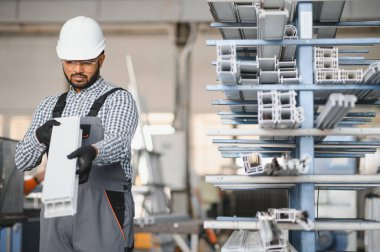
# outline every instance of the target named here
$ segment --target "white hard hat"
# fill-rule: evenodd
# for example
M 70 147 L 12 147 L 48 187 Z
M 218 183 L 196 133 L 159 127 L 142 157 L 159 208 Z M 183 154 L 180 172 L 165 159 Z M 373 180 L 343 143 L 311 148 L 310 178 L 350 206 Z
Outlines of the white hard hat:
M 94 20 L 88 17 L 80 16 L 68 20 L 62 27 L 60 33 L 59 38 L 56 49 L 59 58 L 69 60 L 84 60 L 96 58 L 105 48 L 105 41 L 102 30 L 99 24 Z

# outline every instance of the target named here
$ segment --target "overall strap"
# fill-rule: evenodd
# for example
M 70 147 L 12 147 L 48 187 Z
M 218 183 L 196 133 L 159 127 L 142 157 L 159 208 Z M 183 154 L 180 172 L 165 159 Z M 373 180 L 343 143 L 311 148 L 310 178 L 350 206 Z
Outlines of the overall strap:
M 98 113 L 101 108 L 109 95 L 113 93 L 118 90 L 125 90 L 122 88 L 116 88 L 109 90 L 109 91 L 102 95 L 96 100 L 95 101 L 92 106 L 87 116 L 97 116 Z
M 52 117 L 55 118 L 61 117 L 61 116 L 66 105 L 66 99 L 68 92 L 61 94 L 57 101 L 55 106 L 53 110 Z

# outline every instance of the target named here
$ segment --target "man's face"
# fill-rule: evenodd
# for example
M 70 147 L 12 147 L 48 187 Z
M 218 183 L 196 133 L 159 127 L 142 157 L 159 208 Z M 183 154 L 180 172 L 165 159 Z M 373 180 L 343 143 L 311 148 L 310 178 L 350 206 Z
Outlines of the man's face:
M 105 55 L 101 54 L 96 58 L 88 60 L 62 60 L 63 69 L 65 76 L 67 80 L 74 89 L 78 92 L 84 88 L 91 86 L 97 79 L 99 74 L 99 71 L 105 59 Z

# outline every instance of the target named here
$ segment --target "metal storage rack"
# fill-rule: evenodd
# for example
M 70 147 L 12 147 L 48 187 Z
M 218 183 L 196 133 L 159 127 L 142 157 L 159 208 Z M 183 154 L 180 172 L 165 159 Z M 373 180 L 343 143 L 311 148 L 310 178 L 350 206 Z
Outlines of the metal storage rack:
M 360 141 L 343 142 L 337 141 L 314 142 L 314 136 L 343 135 L 348 136 L 371 135 L 380 135 L 380 128 L 359 128 L 343 127 L 362 124 L 375 115 L 371 113 L 349 113 L 337 128 L 324 130 L 314 128 L 315 112 L 317 107 L 326 102 L 326 94 L 348 91 L 354 94 L 366 94 L 355 104 L 359 105 L 368 104 L 379 105 L 380 86 L 372 83 L 348 84 L 315 84 L 313 78 L 313 46 L 368 46 L 380 44 L 380 38 L 344 39 L 334 39 L 337 27 L 361 27 L 380 26 L 380 22 L 375 21 L 357 22 L 339 22 L 345 1 L 330 0 L 326 1 L 303 0 L 293 1 L 289 9 L 291 22 L 293 17 L 299 34 L 297 39 L 284 39 L 264 40 L 254 34 L 257 29 L 256 16 L 247 16 L 247 10 L 254 7 L 249 5 L 255 1 L 249 0 L 208 0 L 215 22 L 210 27 L 219 28 L 225 40 L 209 40 L 206 45 L 213 46 L 233 45 L 239 50 L 255 53 L 264 46 L 285 46 L 289 48 L 297 47 L 297 59 L 298 71 L 301 78 L 300 83 L 276 84 L 241 83 L 241 85 L 234 85 L 230 79 L 224 79 L 221 84 L 207 86 L 208 91 L 223 91 L 228 98 L 214 101 L 212 105 L 227 105 L 231 107 L 231 112 L 220 112 L 221 118 L 231 120 L 226 124 L 257 124 L 257 101 L 253 95 L 258 91 L 266 91 L 275 90 L 280 91 L 295 90 L 298 94 L 298 104 L 304 108 L 305 119 L 299 129 L 257 129 L 251 130 L 243 129 L 213 130 L 208 133 L 212 136 L 283 136 L 292 137 L 291 139 L 274 141 L 266 140 L 234 139 L 214 139 L 213 143 L 222 145 L 231 144 L 235 145 L 219 148 L 223 157 L 239 157 L 240 153 L 256 151 L 269 154 L 291 152 L 297 157 L 307 154 L 312 160 L 316 157 L 363 157 L 365 153 L 370 153 L 380 146 L 380 142 Z M 312 161 L 307 175 L 282 177 L 229 175 L 207 176 L 206 181 L 226 190 L 243 190 L 281 188 L 289 190 L 290 200 L 290 207 L 309 211 L 310 218 L 315 219 L 315 189 L 342 189 L 357 190 L 380 186 L 380 175 L 316 175 Z M 380 222 L 360 219 L 316 219 L 313 230 L 367 230 L 380 229 Z M 296 224 L 281 224 L 280 228 L 290 230 L 290 242 L 297 250 L 304 252 L 315 251 L 315 231 L 304 231 Z M 205 221 L 204 228 L 233 229 L 258 229 L 257 218 L 219 217 L 212 221 Z M 357 57 L 344 57 L 338 60 L 340 65 L 369 65 L 375 61 Z M 367 49 L 341 49 L 342 53 L 368 53 Z M 279 3 L 280 1 L 266 0 L 267 5 Z M 317 39 L 313 38 L 313 29 L 317 29 Z M 334 153 L 325 149 L 335 147 Z M 249 94 L 250 99 L 244 99 L 245 94 Z M 352 119 L 357 116 L 362 118 L 359 120 Z M 223 18 L 217 16 L 221 13 Z M 237 108 L 243 108 L 240 112 Z M 332 18 L 331 12 L 335 13 Z

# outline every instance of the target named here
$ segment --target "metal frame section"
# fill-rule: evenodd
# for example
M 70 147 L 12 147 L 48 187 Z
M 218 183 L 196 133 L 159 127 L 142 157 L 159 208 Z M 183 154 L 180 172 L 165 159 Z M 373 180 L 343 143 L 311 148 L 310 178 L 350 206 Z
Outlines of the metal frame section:
M 231 100 L 227 99 L 216 99 L 211 102 L 212 105 L 243 105 L 256 106 L 257 108 L 257 100 L 247 100 L 235 99 Z M 361 100 L 357 101 L 356 105 L 380 105 L 380 100 L 378 99 L 371 99 L 369 100 Z M 360 116 L 355 116 L 358 117 L 374 117 L 377 115 L 373 112 L 360 112 L 364 115 Z M 325 104 L 326 100 L 315 100 L 314 103 L 315 108 L 316 108 L 320 105 L 321 105 Z M 242 112 L 222 111 L 218 113 L 227 113 L 238 114 Z M 250 113 L 243 113 L 246 115 L 250 115 Z M 366 115 L 364 114 L 374 114 L 372 115 Z M 351 112 L 349 115 L 352 114 Z
M 218 44 L 227 44 L 234 43 L 238 47 L 246 47 L 251 48 L 249 47 L 263 46 L 267 45 L 268 46 L 283 45 L 288 46 L 286 45 L 309 46 L 333 46 L 337 45 L 358 46 L 369 46 L 373 45 L 380 44 L 380 38 L 361 38 L 360 40 L 356 39 L 347 39 L 343 38 L 339 39 L 301 39 L 303 38 L 295 40 L 207 40 L 206 44 L 209 46 L 215 46 Z
M 215 144 L 221 144 L 225 146 L 225 144 L 234 144 L 233 147 L 243 147 L 249 145 L 249 147 L 261 147 L 263 148 L 268 147 L 272 147 L 295 148 L 295 141 L 276 141 L 262 140 L 240 139 L 214 139 L 211 141 Z M 323 141 L 325 142 L 315 144 L 315 148 L 326 148 L 324 149 L 332 148 L 334 149 L 339 148 L 343 149 L 348 148 L 348 149 L 357 148 L 380 148 L 380 142 L 376 141 Z
M 208 130 L 208 136 L 287 136 L 291 137 L 300 136 L 326 136 L 330 135 L 335 136 L 361 136 L 380 135 L 380 128 L 341 128 L 327 129 L 323 130 L 312 128 L 286 129 L 258 129 L 260 128 L 251 130 L 245 129 L 224 129 Z
M 349 28 L 355 27 L 359 28 L 364 27 L 379 27 L 380 25 L 380 21 L 351 21 L 329 22 L 318 22 L 314 21 L 313 23 L 313 27 L 316 28 L 330 27 Z M 229 29 L 236 28 L 244 28 L 257 29 L 256 24 L 257 23 L 236 23 L 218 22 L 214 22 L 210 24 L 210 27 L 215 28 L 231 28 Z M 359 53 L 367 53 L 366 51 L 362 51 Z M 366 49 L 361 49 L 364 50 Z
M 327 184 L 343 185 L 346 184 L 355 184 L 355 183 L 372 185 L 371 184 L 377 185 L 380 184 L 380 175 L 341 175 L 337 176 L 325 175 L 310 175 L 288 176 L 254 176 L 232 175 L 207 175 L 205 181 L 218 186 L 229 185 L 251 185 L 253 186 L 263 184 L 263 185 L 268 184 L 276 185 L 287 184 L 310 183 L 322 185 Z
M 207 85 L 207 90 L 210 91 L 267 91 L 271 90 L 284 91 L 290 90 L 299 91 L 329 91 L 350 90 L 354 90 L 358 91 L 362 90 L 373 91 L 380 91 L 380 85 L 367 84 L 353 85 L 333 85 L 335 84 L 327 85 L 308 85 L 304 82 L 303 84 L 295 85 L 238 85 L 234 86 L 224 85 Z M 312 81 L 308 84 L 313 84 Z M 372 96 L 371 99 L 375 99 Z
M 331 231 L 338 230 L 353 230 L 357 231 L 364 230 L 380 230 L 380 221 L 365 220 L 349 219 L 317 219 L 314 223 L 312 230 L 327 230 Z M 222 220 L 206 220 L 204 223 L 204 228 L 219 229 L 228 229 L 251 230 L 259 230 L 259 224 L 256 218 L 246 218 L 230 217 Z M 302 226 L 298 224 L 288 223 L 278 223 L 279 228 L 282 230 L 303 230 Z M 310 233 L 314 235 L 314 232 L 310 232 Z

